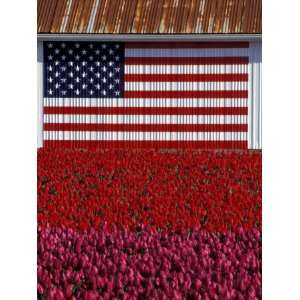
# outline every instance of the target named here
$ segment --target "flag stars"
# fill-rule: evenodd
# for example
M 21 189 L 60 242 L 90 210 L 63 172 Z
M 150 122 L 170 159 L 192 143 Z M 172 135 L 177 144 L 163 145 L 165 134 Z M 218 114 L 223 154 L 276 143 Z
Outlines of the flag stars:
M 95 58 L 93 56 L 89 56 L 89 60 L 91 61 Z
M 102 44 L 102 49 L 106 49 L 107 47 L 107 45 L 106 44 Z
M 69 89 L 73 89 L 74 85 L 73 84 L 69 84 L 68 87 Z
M 87 84 L 83 84 L 82 87 L 83 91 L 84 90 L 87 88 Z
M 66 95 L 67 92 L 64 90 L 62 90 L 61 93 L 63 96 Z
M 53 82 L 53 78 L 51 77 L 49 77 L 48 80 L 51 84 Z
M 95 85 L 96 89 L 100 90 L 101 87 L 99 83 Z
M 68 52 L 71 56 L 72 55 L 74 51 L 75 50 L 69 49 Z
M 53 44 L 52 43 L 48 43 L 48 48 L 53 48 Z
M 53 56 L 51 55 L 49 55 L 48 58 L 48 60 L 53 60 Z
M 59 72 L 55 72 L 55 76 L 56 78 L 59 77 L 60 73 Z
M 104 90 L 102 90 L 101 93 L 102 95 L 106 96 L 107 92 Z
M 103 61 L 106 61 L 107 60 L 107 56 L 105 55 L 103 55 L 102 58 Z
M 69 77 L 71 78 L 75 77 L 74 76 L 73 72 L 69 72 Z
M 63 50 L 66 46 L 66 44 L 65 43 L 61 43 L 61 48 L 63 48 Z
M 60 85 L 61 84 L 57 83 L 55 85 L 55 89 L 59 89 Z
M 78 54 L 75 56 L 75 60 L 77 60 L 77 62 L 80 58 L 80 56 Z
M 109 52 L 110 55 L 113 55 L 114 54 L 114 50 L 110 49 Z
M 55 61 L 55 64 L 56 66 L 60 64 L 60 62 L 59 61 Z
M 75 47 L 78 49 L 80 46 L 80 44 L 79 43 L 75 43 Z
M 48 92 L 49 95 L 52 95 L 53 93 L 52 89 L 49 89 Z
M 85 72 L 84 73 L 83 71 L 82 76 L 84 79 L 87 75 L 87 73 Z
M 93 49 L 94 45 L 93 47 L 93 44 L 89 44 L 89 48 L 92 49 Z
M 78 94 L 79 96 L 80 92 L 77 88 L 75 92 L 77 96 Z
M 69 61 L 68 64 L 69 66 L 73 66 L 75 64 L 71 61 Z
M 84 48 L 82 51 L 83 56 L 84 55 L 88 54 L 87 53 L 87 52 Z
M 55 51 L 54 49 L 55 54 L 59 54 L 60 52 L 60 50 L 56 48 Z
M 113 60 L 112 62 L 111 60 L 109 63 L 109 66 L 113 66 L 114 64 Z
M 98 49 L 96 49 L 95 52 L 96 55 L 99 55 L 100 54 L 100 50 Z
M 113 73 L 111 71 L 109 74 L 110 79 L 111 78 L 113 77 Z
M 120 95 L 120 91 L 115 91 L 114 94 L 115 92 L 115 96 L 119 96 Z
M 101 74 L 98 72 L 95 74 L 97 78 L 100 78 Z
M 82 63 L 82 66 L 86 66 L 87 64 L 86 60 L 85 62 L 84 60 Z
M 114 86 L 111 84 L 109 86 L 110 91 L 111 90 L 112 90 Z
M 65 54 L 64 56 L 63 54 L 61 57 L 62 60 L 65 60 L 66 58 Z
M 67 79 L 66 78 L 62 78 L 60 79 L 62 83 L 65 83 Z
M 98 61 L 95 62 L 96 66 L 100 66 L 100 62 Z
M 54 68 L 50 65 L 48 68 L 49 71 L 51 72 L 53 69 Z
M 75 69 L 78 73 L 80 71 L 80 67 L 77 65 L 76 65 Z
M 75 80 L 77 84 L 78 83 L 80 82 L 80 78 L 78 77 L 77 76 Z
M 91 66 L 89 69 L 92 73 L 94 69 L 95 68 Z
M 115 46 L 116 49 L 119 49 L 120 47 L 119 43 L 118 45 L 117 43 Z
M 102 82 L 105 83 L 107 82 L 107 80 L 104 76 L 104 78 L 102 78 Z
M 94 81 L 93 77 L 92 79 L 91 77 L 89 80 L 90 83 L 93 83 Z
M 92 91 L 91 89 L 89 92 L 90 95 L 93 95 L 94 93 L 93 89 Z
M 103 66 L 102 69 L 103 72 L 106 72 L 107 70 L 106 66 Z

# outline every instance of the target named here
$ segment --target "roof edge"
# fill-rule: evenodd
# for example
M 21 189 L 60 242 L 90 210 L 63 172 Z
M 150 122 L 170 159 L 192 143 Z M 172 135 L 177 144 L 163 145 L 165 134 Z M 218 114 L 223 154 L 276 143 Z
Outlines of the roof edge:
M 37 40 L 40 41 L 60 40 L 66 41 L 75 39 L 79 41 L 91 41 L 89 40 L 98 41 L 147 41 L 151 42 L 158 41 L 188 41 L 242 41 L 262 41 L 262 34 L 197 34 L 84 34 L 76 33 L 68 34 L 46 33 L 37 33 Z

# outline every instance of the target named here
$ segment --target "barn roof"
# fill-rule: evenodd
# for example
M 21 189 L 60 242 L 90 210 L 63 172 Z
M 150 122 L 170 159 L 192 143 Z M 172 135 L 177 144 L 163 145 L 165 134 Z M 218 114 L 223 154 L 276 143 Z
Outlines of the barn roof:
M 141 33 L 146 34 L 210 34 L 214 33 L 227 34 L 250 34 L 261 33 L 261 0 L 38 0 L 38 33 L 78 33 L 137 34 Z

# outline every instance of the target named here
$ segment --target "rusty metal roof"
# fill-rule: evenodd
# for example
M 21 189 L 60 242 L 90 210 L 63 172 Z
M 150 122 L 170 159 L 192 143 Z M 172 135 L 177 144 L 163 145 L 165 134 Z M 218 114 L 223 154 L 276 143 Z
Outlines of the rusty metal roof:
M 38 0 L 38 33 L 100 33 L 135 34 L 139 33 L 148 34 L 172 34 L 231 33 L 261 33 L 262 24 L 261 21 L 262 7 L 261 0 Z

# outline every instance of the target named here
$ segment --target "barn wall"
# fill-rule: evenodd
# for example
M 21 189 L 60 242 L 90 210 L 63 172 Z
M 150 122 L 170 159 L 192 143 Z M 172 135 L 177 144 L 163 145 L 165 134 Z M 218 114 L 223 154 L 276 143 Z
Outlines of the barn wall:
M 261 134 L 261 42 L 250 42 L 247 54 L 249 57 L 249 63 L 247 66 L 241 65 L 236 68 L 236 73 L 248 73 L 248 81 L 247 85 L 248 93 L 248 113 L 245 124 L 248 124 L 248 131 L 235 133 L 230 137 L 235 136 L 237 141 L 247 140 L 246 146 L 250 149 L 261 149 L 262 145 Z M 38 42 L 38 62 L 39 82 L 39 91 L 38 120 L 39 124 L 38 139 L 38 144 L 40 148 L 43 144 L 43 137 L 53 142 L 47 144 L 55 146 L 54 140 L 59 140 L 64 139 L 68 135 L 67 139 L 75 139 L 79 141 L 79 145 L 84 146 L 83 140 L 93 140 L 96 138 L 95 134 L 78 132 L 78 134 L 73 132 L 63 134 L 60 132 L 42 132 L 44 118 L 42 106 L 44 102 L 51 106 L 53 102 L 56 107 L 60 100 L 55 101 L 43 100 L 43 81 L 41 76 L 43 68 L 42 64 L 43 58 L 42 43 Z M 225 136 L 215 132 L 210 133 L 201 133 L 201 139 L 208 140 L 217 141 Z M 151 141 L 153 137 L 167 140 L 174 135 L 174 133 L 166 135 L 151 133 L 142 137 Z M 181 133 L 176 133 L 182 140 L 197 140 L 200 135 Z M 107 140 L 120 138 L 120 133 L 104 132 L 103 135 Z M 91 106 L 91 102 L 87 99 L 79 99 L 74 102 L 79 103 L 79 106 Z M 212 102 L 215 107 L 218 106 L 217 101 L 203 101 L 201 107 L 209 107 Z M 135 139 L 134 135 L 127 132 L 122 137 L 122 139 L 128 138 Z M 231 123 L 241 124 L 243 116 L 239 116 Z M 240 107 L 243 100 L 234 99 L 236 107 Z M 220 125 L 220 117 L 213 120 L 213 125 Z M 237 142 L 229 148 L 241 148 L 241 144 Z M 196 101 L 190 99 L 184 100 L 187 106 Z M 239 90 L 239 85 L 245 83 L 236 83 L 234 89 Z M 223 70 L 216 68 L 214 73 L 225 72 Z M 98 105 L 103 105 L 104 100 L 97 100 Z M 241 49 L 240 55 L 245 55 L 245 49 Z M 208 142 L 206 145 L 198 146 L 201 148 L 207 148 Z M 59 117 L 51 116 L 52 120 L 56 120 Z M 222 148 L 222 146 L 216 144 L 215 148 Z M 77 121 L 85 123 L 87 119 Z M 73 146 L 78 145 L 78 143 L 74 143 Z M 147 144 L 151 147 L 151 142 Z M 185 88 L 184 83 L 181 87 Z M 215 85 L 210 88 L 214 89 Z M 139 146 L 137 142 L 135 146 Z M 193 146 L 197 148 L 197 145 Z
M 43 59 L 44 61 L 43 54 L 43 42 L 39 41 L 37 43 L 37 67 L 38 85 L 38 91 L 37 100 L 38 98 L 37 107 L 37 147 L 39 148 L 43 146 Z
M 249 67 L 248 65 L 249 73 L 249 94 L 248 117 L 248 149 L 262 149 L 262 53 L 261 42 L 251 42 L 249 50 Z

